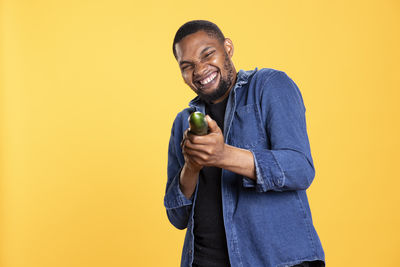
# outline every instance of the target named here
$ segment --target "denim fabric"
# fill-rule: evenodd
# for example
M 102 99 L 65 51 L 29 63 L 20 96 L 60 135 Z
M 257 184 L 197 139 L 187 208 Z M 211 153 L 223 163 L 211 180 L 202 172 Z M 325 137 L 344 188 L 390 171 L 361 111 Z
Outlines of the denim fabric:
M 276 267 L 293 266 L 304 261 L 325 260 L 325 255 L 318 235 L 314 227 L 306 191 L 316 176 L 306 129 L 305 108 L 301 94 L 297 86 L 283 71 L 265 68 L 248 71 L 240 70 L 235 85 L 230 92 L 225 115 L 225 122 L 223 132 L 226 143 L 252 152 L 255 161 L 256 181 L 226 170 L 222 170 L 222 191 L 223 215 L 231 267 Z M 195 110 L 205 112 L 204 104 L 197 96 L 189 103 L 189 107 L 177 114 L 172 127 L 168 153 L 168 177 L 164 199 L 164 205 L 170 222 L 178 229 L 187 229 L 182 252 L 181 267 L 191 266 L 193 258 L 193 210 L 198 188 L 190 199 L 185 198 L 179 187 L 180 172 L 184 164 L 184 158 L 181 152 L 180 143 L 184 132 L 188 127 L 188 116 Z

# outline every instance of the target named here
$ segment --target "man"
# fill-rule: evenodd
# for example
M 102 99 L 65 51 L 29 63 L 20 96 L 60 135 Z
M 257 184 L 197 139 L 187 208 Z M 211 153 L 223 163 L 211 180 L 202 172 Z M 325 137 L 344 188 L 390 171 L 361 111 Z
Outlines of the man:
M 184 23 L 176 33 L 173 44 L 173 53 L 179 65 L 184 81 L 198 96 L 189 103 L 189 107 L 180 112 L 176 117 L 172 127 L 168 156 L 168 177 L 164 202 L 170 222 L 179 229 L 187 229 L 180 266 L 233 266 L 254 267 L 261 266 L 272 267 L 295 266 L 325 266 L 325 254 L 313 224 L 306 192 L 315 175 L 306 128 L 304 103 L 298 87 L 284 72 L 266 68 L 237 72 L 231 60 L 234 49 L 232 41 L 224 36 L 216 25 L 207 21 L 197 20 Z M 206 112 L 209 131 L 207 135 L 197 136 L 188 131 L 188 117 L 194 111 Z

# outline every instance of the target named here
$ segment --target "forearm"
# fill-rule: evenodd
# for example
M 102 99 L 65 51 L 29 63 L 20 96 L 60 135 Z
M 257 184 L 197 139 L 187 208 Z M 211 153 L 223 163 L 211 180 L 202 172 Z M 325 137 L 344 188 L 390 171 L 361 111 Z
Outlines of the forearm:
M 188 200 L 189 199 L 190 199 L 193 194 L 194 193 L 198 178 L 199 174 L 199 171 L 192 169 L 186 162 L 182 169 L 180 177 L 180 183 L 179 185 L 182 192 Z
M 169 221 L 178 229 L 182 229 L 186 228 L 193 202 L 192 203 L 192 199 L 187 198 L 183 193 L 180 187 L 180 177 L 183 167 L 183 165 L 181 169 L 178 163 L 174 164 L 173 157 L 170 157 L 168 167 L 168 179 L 165 196 L 164 197 L 164 205 L 166 209 Z
M 256 180 L 256 175 L 255 170 L 254 159 L 253 155 L 250 151 L 225 144 L 224 153 L 223 158 L 219 167 L 233 172 L 242 175 L 251 179 Z
M 255 158 L 255 162 L 258 190 L 261 191 L 267 191 L 272 190 L 276 191 L 295 190 L 304 190 L 308 188 L 312 182 L 315 175 L 315 171 L 311 157 L 309 153 L 292 149 L 287 149 L 269 150 L 260 148 L 251 150 Z

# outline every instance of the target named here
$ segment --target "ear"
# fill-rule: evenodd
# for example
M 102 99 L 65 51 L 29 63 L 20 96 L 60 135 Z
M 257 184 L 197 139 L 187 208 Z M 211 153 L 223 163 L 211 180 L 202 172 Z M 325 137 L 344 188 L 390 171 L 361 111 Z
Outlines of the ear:
M 233 43 L 229 38 L 225 38 L 224 43 L 224 48 L 227 53 L 231 59 L 232 55 L 233 57 L 234 48 Z

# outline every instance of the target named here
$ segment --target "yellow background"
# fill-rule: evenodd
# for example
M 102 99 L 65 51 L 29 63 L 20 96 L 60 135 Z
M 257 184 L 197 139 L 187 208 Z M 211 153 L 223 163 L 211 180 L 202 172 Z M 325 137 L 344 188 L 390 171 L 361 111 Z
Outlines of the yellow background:
M 208 19 L 220 26 L 225 35 L 233 40 L 235 51 L 233 60 L 237 70 L 267 67 L 285 71 L 298 85 L 304 98 L 311 149 L 316 169 L 316 177 L 308 192 L 314 222 L 326 254 L 327 266 L 399 266 L 400 230 L 399 120 L 400 78 L 400 5 L 398 1 L 244 1 L 155 1 L 109 0 L 97 1 L 3 0 L 0 5 L 0 124 L 1 166 L 0 191 L 0 267 L 79 267 L 178 266 L 185 232 L 175 229 L 168 221 L 163 203 L 166 178 L 167 148 L 172 122 L 175 116 L 195 95 L 183 82 L 171 49 L 174 33 L 186 21 L 194 19 Z

